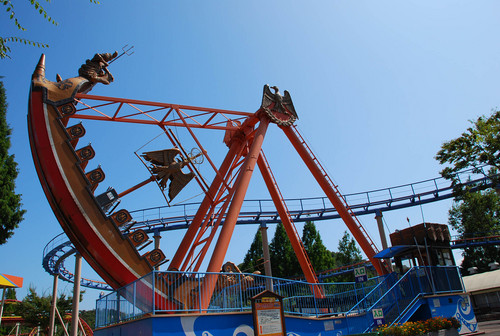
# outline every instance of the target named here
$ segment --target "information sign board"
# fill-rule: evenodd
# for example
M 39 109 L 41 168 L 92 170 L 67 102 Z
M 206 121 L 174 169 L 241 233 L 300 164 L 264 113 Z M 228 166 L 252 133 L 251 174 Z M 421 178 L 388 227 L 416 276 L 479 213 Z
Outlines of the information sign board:
M 375 326 L 379 326 L 385 324 L 383 309 L 379 308 L 374 308 L 376 309 L 372 309 L 373 318 L 375 325 Z
M 355 281 L 356 283 L 365 282 L 367 281 L 367 278 L 366 267 L 364 266 L 357 268 L 354 269 L 355 279 Z
M 286 336 L 285 322 L 282 301 L 282 297 L 270 291 L 267 290 L 252 298 L 252 309 L 254 324 L 254 336 Z

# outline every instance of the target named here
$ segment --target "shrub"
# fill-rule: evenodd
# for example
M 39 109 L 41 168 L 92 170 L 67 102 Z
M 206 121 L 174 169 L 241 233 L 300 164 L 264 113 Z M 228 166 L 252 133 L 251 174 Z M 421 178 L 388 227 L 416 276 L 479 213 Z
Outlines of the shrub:
M 444 329 L 456 328 L 457 330 L 460 326 L 460 322 L 456 318 L 452 317 L 450 318 L 436 317 L 424 321 L 408 322 L 401 324 L 395 324 L 391 326 L 387 325 L 383 325 L 377 328 L 377 332 L 384 336 L 413 336 L 422 335 L 427 333 L 436 331 Z

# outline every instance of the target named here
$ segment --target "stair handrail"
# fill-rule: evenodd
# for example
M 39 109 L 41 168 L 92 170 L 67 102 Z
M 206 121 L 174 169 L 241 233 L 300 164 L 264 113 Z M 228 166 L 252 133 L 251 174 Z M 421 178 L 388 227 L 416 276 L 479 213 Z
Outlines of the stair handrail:
M 357 307 L 367 300 L 368 297 L 376 290 L 377 290 L 387 282 L 395 277 L 396 277 L 396 273 L 394 272 L 387 275 L 384 280 L 383 280 L 376 286 L 367 294 L 366 294 L 364 298 L 357 303 L 352 308 L 348 310 L 345 314 L 347 316 Z M 386 291 L 386 292 L 390 290 L 390 289 Z M 384 294 L 381 295 L 385 295 L 385 292 Z
M 413 306 L 420 298 L 424 296 L 424 293 L 418 293 L 408 305 L 398 316 L 390 325 L 391 326 L 398 322 Z
M 370 311 L 390 293 L 391 293 L 393 289 L 397 287 L 405 278 L 405 277 L 409 277 L 409 274 L 415 269 L 419 267 L 413 267 L 407 271 L 402 277 L 397 280 L 393 286 L 392 286 L 383 294 L 381 296 L 375 303 L 365 310 L 365 312 L 369 312 Z M 369 329 L 370 329 L 374 321 L 370 320 L 370 322 L 366 323 L 366 327 L 362 331 L 365 332 Z M 349 330 L 349 312 L 350 312 L 357 306 L 354 306 L 350 311 L 346 313 L 346 320 Z M 361 303 L 361 301 L 357 304 Z
M 364 311 L 368 312 L 372 310 L 383 300 L 396 288 L 401 285 L 403 281 L 410 279 L 411 274 L 418 272 L 420 270 L 424 270 L 434 268 L 438 268 L 441 266 L 416 266 L 411 268 L 390 288 L 372 305 Z M 421 284 L 419 284 L 420 290 L 412 298 L 409 294 L 407 298 L 411 298 L 411 302 L 405 307 L 401 311 L 398 315 L 392 322 L 386 321 L 386 324 L 390 323 L 392 326 L 392 323 L 400 318 L 401 313 L 405 313 L 408 307 L 412 305 L 414 300 L 418 297 L 427 294 L 432 294 L 432 292 L 428 292 L 423 289 Z M 370 328 L 373 323 L 368 323 L 367 328 Z M 453 266 L 442 266 L 445 268 L 450 268 Z M 349 320 L 349 315 L 348 317 L 346 313 L 346 320 Z M 434 277 L 431 273 L 429 277 Z M 451 285 L 450 287 L 449 291 L 452 291 Z M 431 280 L 428 280 L 430 285 Z M 424 273 L 429 276 L 427 272 Z M 463 289 L 463 283 L 462 285 L 462 291 Z M 457 266 L 454 267 L 457 268 Z

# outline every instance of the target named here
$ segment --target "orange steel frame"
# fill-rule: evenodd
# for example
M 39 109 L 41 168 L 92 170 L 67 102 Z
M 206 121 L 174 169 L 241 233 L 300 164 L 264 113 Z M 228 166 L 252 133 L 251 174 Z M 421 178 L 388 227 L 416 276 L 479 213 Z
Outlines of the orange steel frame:
M 223 223 L 206 271 L 214 272 L 203 281 L 201 289 L 201 311 L 206 309 L 216 285 L 217 275 L 220 271 L 254 170 L 257 165 L 273 200 L 307 281 L 311 283 L 319 283 L 316 275 L 306 253 L 262 149 L 262 145 L 270 122 L 267 116 L 259 110 L 255 113 L 206 108 L 82 94 L 77 94 L 78 108 L 72 118 L 154 125 L 160 126 L 169 137 L 168 127 L 181 127 L 186 128 L 215 172 L 215 177 L 208 189 L 198 181 L 205 192 L 205 196 L 169 265 L 169 270 L 198 271 L 219 228 Z M 332 182 L 295 127 L 280 127 L 315 178 L 379 274 L 387 274 L 386 266 L 372 256 L 379 252 L 361 224 L 350 210 L 341 194 Z M 194 134 L 193 129 L 221 130 L 226 132 L 225 141 L 229 148 L 225 158 L 218 169 L 201 143 Z M 124 106 L 134 111 L 127 114 L 123 113 Z M 314 291 L 319 298 L 325 295 L 320 291 Z M 89 101 L 97 102 L 90 106 Z M 106 109 L 112 112 L 102 112 Z

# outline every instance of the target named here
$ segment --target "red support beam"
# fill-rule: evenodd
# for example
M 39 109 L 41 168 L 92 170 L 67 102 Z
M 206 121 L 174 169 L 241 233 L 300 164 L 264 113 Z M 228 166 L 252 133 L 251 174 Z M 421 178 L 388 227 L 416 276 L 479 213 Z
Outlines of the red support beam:
M 297 233 L 294 225 L 288 210 L 281 194 L 263 154 L 262 152 L 257 161 L 259 169 L 262 175 L 279 215 L 298 260 L 305 277 L 308 282 L 314 284 L 320 283 L 317 278 L 312 265 L 308 257 L 303 244 Z M 324 297 L 323 289 L 319 287 L 313 291 L 316 297 Z
M 356 240 L 368 258 L 372 263 L 379 275 L 387 274 L 389 272 L 379 259 L 373 258 L 374 255 L 378 252 L 375 246 L 366 233 L 359 222 L 355 220 L 333 187 L 325 171 L 321 169 L 319 163 L 312 157 L 310 152 L 306 146 L 304 140 L 300 139 L 298 135 L 292 128 L 293 127 L 280 127 L 286 135 L 318 183 L 325 193 Z
M 78 93 L 75 98 L 78 103 L 76 113 L 70 117 L 74 118 L 91 120 L 121 122 L 150 125 L 156 125 L 162 127 L 186 127 L 196 129 L 231 130 L 237 130 L 235 121 L 244 122 L 253 117 L 254 113 L 218 109 L 147 101 L 112 97 L 100 96 Z M 177 112 L 175 118 L 172 113 L 173 109 Z M 172 120 L 167 120 L 168 116 L 172 116 Z M 227 123 L 231 121 L 234 123 Z
M 200 206 L 176 252 L 169 265 L 169 270 L 180 270 L 182 264 L 200 228 L 202 222 L 213 203 L 219 190 L 224 183 L 224 178 L 232 165 L 233 161 L 243 145 L 241 142 L 234 141 L 231 146 L 213 181 Z
M 220 272 L 241 208 L 258 158 L 260 153 L 269 122 L 268 118 L 263 118 L 260 123 L 254 136 L 253 141 L 241 170 L 234 186 L 234 193 L 223 225 L 211 259 L 207 268 L 207 272 L 212 272 L 215 274 L 207 274 L 201 286 L 200 292 L 201 298 L 200 309 L 203 311 L 208 308 L 218 277 L 218 272 Z

